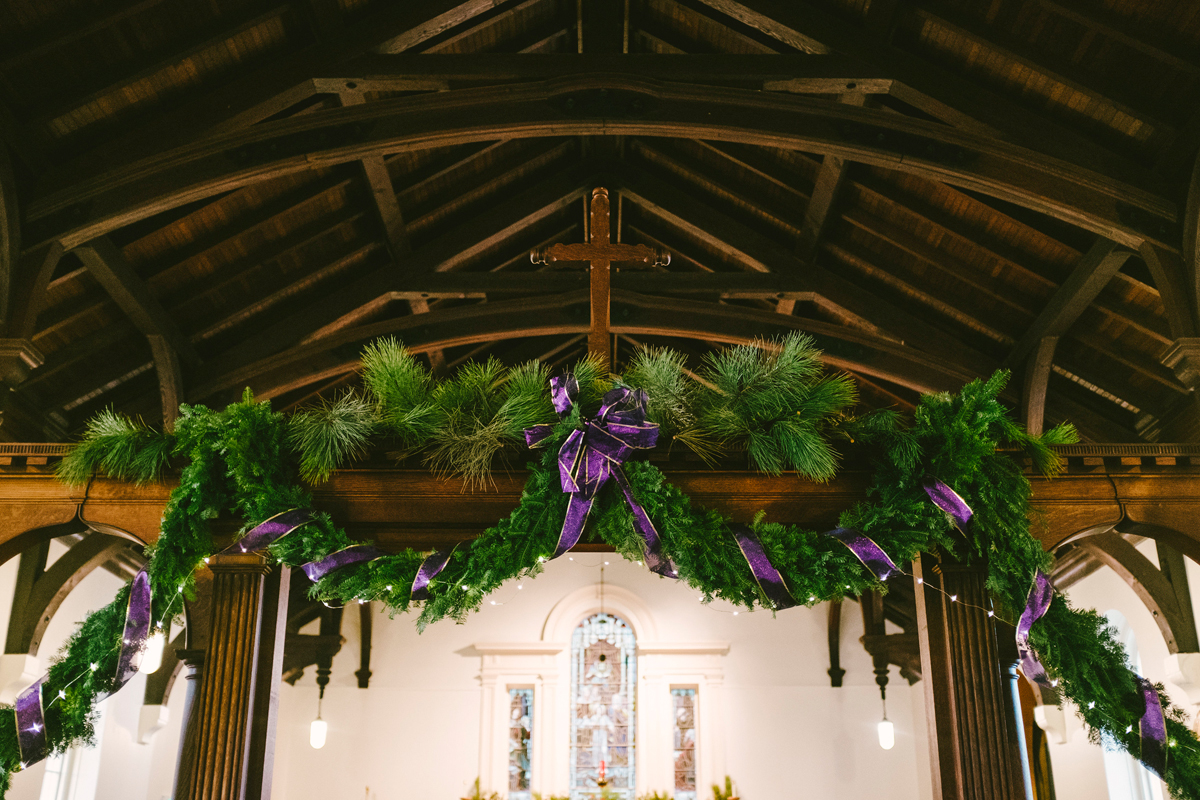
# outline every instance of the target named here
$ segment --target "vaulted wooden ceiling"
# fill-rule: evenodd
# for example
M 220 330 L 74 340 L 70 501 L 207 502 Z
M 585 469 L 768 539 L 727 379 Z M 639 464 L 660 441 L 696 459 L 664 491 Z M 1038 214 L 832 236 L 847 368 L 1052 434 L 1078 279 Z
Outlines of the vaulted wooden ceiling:
M 0 439 L 62 439 L 103 406 L 155 419 L 177 401 L 223 404 L 247 387 L 287 409 L 354 384 L 359 349 L 377 335 L 397 335 L 442 371 L 476 357 L 568 363 L 586 351 L 587 283 L 581 271 L 538 271 L 529 249 L 586 236 L 584 199 L 600 184 L 613 196 L 613 236 L 668 249 L 673 261 L 663 273 L 619 272 L 614 278 L 613 319 L 619 363 L 641 343 L 671 344 L 697 359 L 714 346 L 794 329 L 812 332 L 834 364 L 858 376 L 865 405 L 909 408 L 920 391 L 948 389 L 1005 365 L 1015 372 L 1009 400 L 1036 424 L 1070 418 L 1093 441 L 1192 439 L 1200 427 L 1191 388 L 1200 378 L 1195 230 L 1200 216 L 1200 6 L 1190 0 L 913 0 L 439 0 L 419 3 L 354 0 L 2 0 L 0 17 L 0 201 L 5 239 L 0 251 L 0 373 L 7 385 Z

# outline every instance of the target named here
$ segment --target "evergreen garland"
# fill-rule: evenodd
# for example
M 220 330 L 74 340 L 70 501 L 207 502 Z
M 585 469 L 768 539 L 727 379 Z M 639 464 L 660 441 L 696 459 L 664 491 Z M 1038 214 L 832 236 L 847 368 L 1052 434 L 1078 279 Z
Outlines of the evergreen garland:
M 560 421 L 550 404 L 546 371 L 535 363 L 507 370 L 494 361 L 467 366 L 451 381 L 437 382 L 403 347 L 387 339 L 370 346 L 363 354 L 365 395 L 351 394 L 286 419 L 249 396 L 222 411 L 183 406 L 173 434 L 164 434 L 106 411 L 94 420 L 58 472 L 66 482 L 81 483 L 97 472 L 138 483 L 156 478 L 172 456 L 184 465 L 164 512 L 161 537 L 149 554 L 154 621 L 161 624 L 182 611 L 177 600 L 212 549 L 208 522 L 225 509 L 238 514 L 249 528 L 284 510 L 311 507 L 311 495 L 299 480 L 320 481 L 361 454 L 377 432 L 393 437 L 437 471 L 457 474 L 476 484 L 486 481 L 497 458 L 513 451 L 528 426 L 553 423 L 555 430 L 541 459 L 531 465 L 521 502 L 509 517 L 454 551 L 445 569 L 431 583 L 417 623 L 422 627 L 443 618 L 462 619 L 508 579 L 538 573 L 555 548 L 569 496 L 561 491 L 556 457 L 559 446 L 598 406 L 613 382 L 595 361 L 585 360 L 574 368 L 581 389 L 574 408 Z M 959 394 L 924 397 L 908 427 L 891 411 L 847 417 L 855 392 L 848 378 L 822 375 L 818 354 L 806 337 L 797 334 L 781 341 L 731 348 L 708 358 L 697 376 L 687 372 L 678 353 L 648 349 L 638 354 L 623 381 L 649 393 L 648 418 L 659 425 L 663 437 L 708 458 L 741 451 L 760 470 L 776 473 L 788 468 L 817 481 L 834 476 L 838 445 L 867 448 L 876 474 L 866 501 L 843 513 L 839 524 L 863 530 L 901 565 L 923 552 L 946 552 L 965 559 L 986 559 L 989 583 L 1000 617 L 1016 619 L 1036 570 L 1049 568 L 1050 557 L 1028 531 L 1030 487 L 1014 460 L 996 450 L 1019 447 L 1048 475 L 1060 467 L 1050 446 L 1075 439 L 1068 425 L 1034 438 L 1010 420 L 997 400 L 1007 374 L 968 384 Z M 1045 617 L 1033 627 L 1032 643 L 1097 738 L 1104 733 L 1136 756 L 1142 701 L 1120 645 L 1101 616 L 1072 609 L 1057 595 Z M 706 595 L 748 607 L 770 608 L 720 513 L 698 508 L 651 463 L 635 460 L 624 467 L 635 494 L 658 528 L 664 550 L 685 582 Z M 127 587 L 110 605 L 87 618 L 49 670 L 46 718 L 49 745 L 57 752 L 91 736 L 90 718 L 98 695 L 110 690 L 124 621 Z M 882 588 L 843 544 L 825 535 L 756 518 L 751 525 L 797 601 L 807 604 Z M 312 594 L 326 602 L 378 599 L 396 612 L 412 606 L 409 589 L 425 554 L 408 550 L 332 572 L 312 587 Z M 1166 781 L 1176 797 L 1200 800 L 1200 743 L 1164 697 L 1170 743 Z M 271 555 L 290 567 L 316 561 L 353 542 L 326 514 L 272 544 Z M 609 484 L 596 500 L 591 531 L 627 558 L 641 561 L 644 547 L 618 488 Z M 975 510 L 974 524 L 963 538 L 923 491 L 929 474 L 952 486 Z M 20 763 L 11 708 L 0 710 L 0 797 Z

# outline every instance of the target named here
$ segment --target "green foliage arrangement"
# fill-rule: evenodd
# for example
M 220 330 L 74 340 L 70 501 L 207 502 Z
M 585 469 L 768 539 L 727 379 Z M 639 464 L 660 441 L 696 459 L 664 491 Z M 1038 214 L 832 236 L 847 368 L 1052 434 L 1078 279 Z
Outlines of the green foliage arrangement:
M 713 800 L 737 800 L 734 790 L 733 784 L 730 776 L 725 775 L 724 788 L 717 784 L 712 784 Z
M 208 520 L 230 510 L 251 527 L 288 509 L 312 507 L 306 481 L 320 481 L 355 458 L 378 436 L 386 436 L 439 472 L 461 475 L 471 484 L 485 483 L 497 464 L 520 456 L 524 428 L 554 425 L 545 452 L 533 464 L 518 508 L 475 540 L 457 547 L 421 605 L 418 626 L 465 616 L 508 579 L 537 574 L 554 550 L 569 497 L 561 491 L 556 454 L 562 442 L 600 407 L 602 395 L 619 381 L 649 394 L 648 417 L 662 428 L 660 441 L 688 448 L 706 458 L 742 453 L 758 469 L 826 480 L 835 474 L 839 449 L 865 449 L 875 468 L 868 500 L 842 513 L 840 525 L 861 529 L 901 565 L 924 551 L 985 561 L 998 616 L 1011 620 L 1019 614 L 1036 569 L 1049 567 L 1049 558 L 1029 532 L 1029 485 L 1015 461 L 998 448 L 1021 448 L 1048 475 L 1060 468 L 1050 445 L 1075 439 L 1068 425 L 1034 438 L 1010 420 L 997 398 L 1008 375 L 968 384 L 959 394 L 926 396 L 909 424 L 891 411 L 851 417 L 854 391 L 848 378 L 823 375 L 818 352 L 800 335 L 773 342 L 730 348 L 709 358 L 695 375 L 670 351 L 643 350 L 621 379 L 607 375 L 597 362 L 585 360 L 573 369 L 581 390 L 574 408 L 560 420 L 550 401 L 546 371 L 534 364 L 506 370 L 494 362 L 468 366 L 448 381 L 438 381 L 399 344 L 384 339 L 363 352 L 364 391 L 286 418 L 249 396 L 221 411 L 184 405 L 172 435 L 108 414 L 97 417 L 60 469 L 62 479 L 78 484 L 97 472 L 132 481 L 153 480 L 170 458 L 181 465 L 180 482 L 164 510 L 161 537 L 149 556 L 155 622 L 179 613 L 177 600 L 212 549 Z M 1045 665 L 1097 736 L 1106 734 L 1136 756 L 1142 701 L 1121 650 L 1101 616 L 1072 609 L 1057 596 L 1031 638 Z M 625 469 L 635 495 L 650 516 L 682 580 L 699 592 L 744 606 L 770 608 L 721 514 L 695 506 L 648 461 L 630 461 Z M 45 710 L 49 743 L 57 751 L 91 735 L 89 719 L 97 695 L 110 689 L 125 613 L 125 590 L 111 605 L 88 617 L 51 668 L 46 696 L 64 695 Z M 808 604 L 882 588 L 849 550 L 833 538 L 760 518 L 751 525 L 797 601 Z M 311 588 L 314 596 L 331 603 L 371 598 L 401 612 L 415 605 L 408 591 L 425 554 L 408 550 L 332 572 Z M 1177 797 L 1200 800 L 1200 743 L 1164 697 L 1170 743 L 1166 781 Z M 317 514 L 313 521 L 271 545 L 271 555 L 291 567 L 317 561 L 353 542 L 327 515 Z M 644 547 L 617 486 L 603 489 L 590 516 L 591 531 L 629 559 L 642 560 Z M 926 496 L 922 485 L 929 474 L 952 486 L 975 510 L 975 522 L 964 537 Z M 0 710 L 0 784 L 20 765 L 11 708 Z

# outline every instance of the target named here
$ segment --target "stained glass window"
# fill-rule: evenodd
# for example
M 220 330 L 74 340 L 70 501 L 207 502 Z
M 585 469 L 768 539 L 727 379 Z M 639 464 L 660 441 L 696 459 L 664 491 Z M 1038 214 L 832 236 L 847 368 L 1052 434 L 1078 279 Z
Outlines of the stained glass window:
M 533 688 L 513 688 L 509 690 L 510 700 L 509 738 L 508 743 L 509 752 L 508 765 L 509 772 L 508 789 L 508 800 L 531 800 L 532 721 L 533 699 Z
M 584 620 L 573 634 L 571 656 L 571 685 L 570 800 L 590 800 L 603 796 L 617 800 L 634 800 L 635 777 L 636 642 L 632 628 L 624 621 L 610 614 L 598 613 Z
M 696 688 L 671 688 L 674 718 L 674 800 L 697 800 L 696 781 Z

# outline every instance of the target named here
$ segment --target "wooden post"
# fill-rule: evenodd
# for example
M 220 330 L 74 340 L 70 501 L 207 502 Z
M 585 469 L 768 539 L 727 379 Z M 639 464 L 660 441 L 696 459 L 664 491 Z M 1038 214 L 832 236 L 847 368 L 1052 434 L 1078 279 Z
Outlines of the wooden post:
M 1009 723 L 1010 692 L 1001 672 L 994 621 L 981 608 L 991 607 L 985 585 L 987 569 L 978 565 L 967 565 L 923 555 L 914 562 L 914 575 L 926 585 L 916 585 L 917 620 L 926 700 L 934 798 L 945 800 L 1025 800 L 1026 794 L 1020 778 L 1019 753 Z
M 211 636 L 200 685 L 198 701 L 191 715 L 185 748 L 190 750 L 186 761 L 190 775 L 182 776 L 187 789 L 177 795 L 184 800 L 256 800 L 269 796 L 278 683 L 281 672 L 288 583 L 287 570 L 273 570 L 261 554 L 250 553 L 213 556 L 210 562 L 213 575 Z

